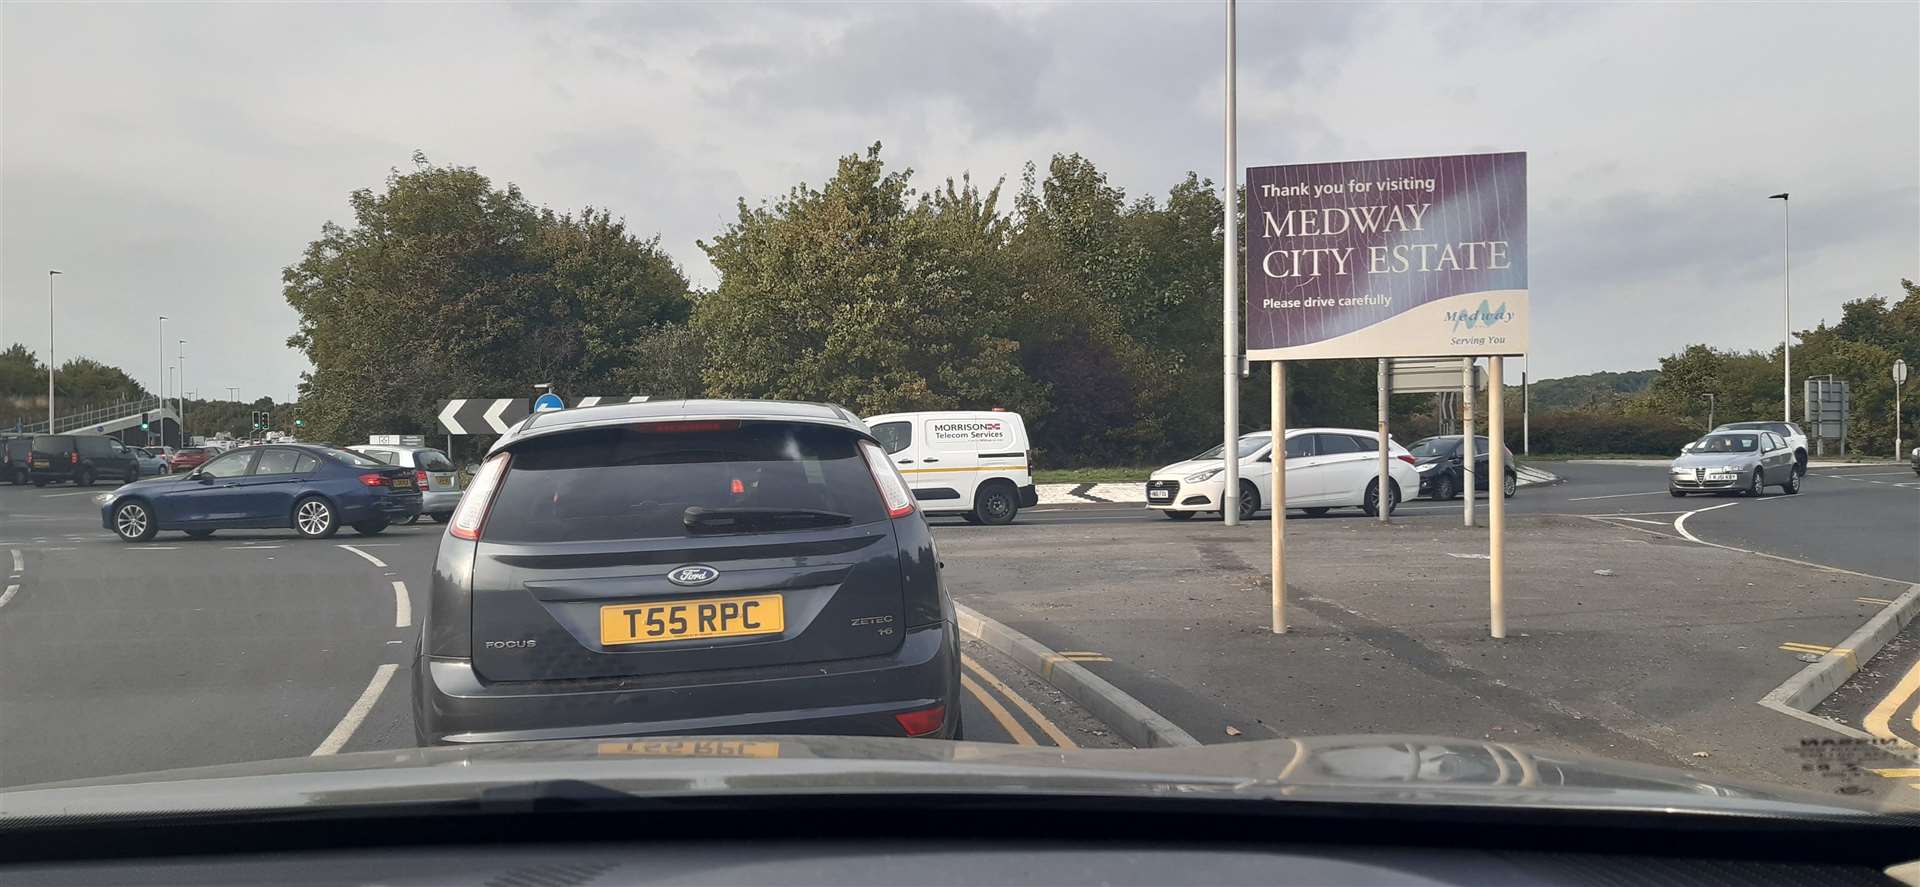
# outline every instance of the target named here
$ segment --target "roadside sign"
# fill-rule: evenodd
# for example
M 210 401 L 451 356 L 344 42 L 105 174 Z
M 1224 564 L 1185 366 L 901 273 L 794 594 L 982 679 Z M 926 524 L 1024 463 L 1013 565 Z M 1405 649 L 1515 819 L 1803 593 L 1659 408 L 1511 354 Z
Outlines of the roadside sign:
M 1391 394 L 1460 393 L 1462 386 L 1462 360 L 1457 358 L 1430 359 L 1426 358 L 1394 358 L 1389 363 L 1389 389 Z M 1487 390 L 1488 378 L 1483 368 L 1475 363 L 1474 370 L 1474 388 L 1483 392 Z
M 532 408 L 533 412 L 541 412 L 561 410 L 566 409 L 564 400 L 550 391 L 544 393 L 535 399 Z
M 1906 381 L 1908 373 L 1908 368 L 1906 362 L 1902 359 L 1896 359 L 1893 364 L 1892 370 L 1893 379 L 1897 385 L 1902 385 Z
M 1255 360 L 1520 355 L 1528 350 L 1526 154 L 1504 153 L 1258 167 L 1247 170 L 1246 333 L 1248 358 Z

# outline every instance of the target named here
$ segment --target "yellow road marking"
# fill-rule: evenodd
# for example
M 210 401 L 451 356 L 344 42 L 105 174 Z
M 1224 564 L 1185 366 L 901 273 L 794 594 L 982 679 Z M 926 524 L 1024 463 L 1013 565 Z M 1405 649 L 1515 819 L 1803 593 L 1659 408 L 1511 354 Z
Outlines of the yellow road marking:
M 1052 739 L 1059 748 L 1078 748 L 1076 743 L 1026 699 L 987 670 L 966 654 L 962 654 L 962 664 L 984 680 L 1030 717 L 1036 725 Z
M 1820 645 L 1796 642 L 1786 642 L 1779 645 L 1779 649 L 1793 651 L 1804 652 L 1825 653 L 1832 649 L 1831 647 Z
M 1920 768 L 1869 768 L 1869 772 L 1885 778 L 1905 778 L 1920 777 Z
M 1855 600 L 1862 603 L 1884 605 L 1890 605 L 1894 602 L 1892 600 L 1873 597 L 1856 597 Z
M 963 687 L 972 693 L 1009 734 L 1019 746 L 1034 746 L 1038 745 L 1030 733 L 1015 720 L 1010 712 L 970 677 L 963 673 L 961 677 Z
M 1911 745 L 1893 734 L 1889 726 L 1893 714 L 1920 689 L 1920 662 L 1916 662 L 1895 686 L 1864 718 L 1863 725 L 1869 733 L 1879 738 L 1899 741 L 1903 744 Z
M 1058 651 L 1060 655 L 1066 657 L 1096 656 L 1105 655 L 1097 651 Z
M 1779 645 L 1779 649 L 1790 652 L 1838 656 L 1843 657 L 1848 663 L 1849 669 L 1857 671 L 1858 667 L 1853 650 L 1849 648 L 1834 647 L 1796 642 L 1787 642 Z

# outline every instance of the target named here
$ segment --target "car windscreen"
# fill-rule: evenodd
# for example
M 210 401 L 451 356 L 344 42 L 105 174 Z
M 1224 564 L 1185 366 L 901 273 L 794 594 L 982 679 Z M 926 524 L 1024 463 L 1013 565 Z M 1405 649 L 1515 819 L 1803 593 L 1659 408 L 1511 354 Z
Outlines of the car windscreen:
M 1251 435 L 1240 438 L 1238 442 L 1238 456 L 1242 459 L 1247 458 L 1267 445 L 1269 441 L 1269 435 Z M 1219 459 L 1223 450 L 1222 446 L 1216 446 L 1194 457 L 1193 460 Z
M 1690 451 L 1697 453 L 1722 453 L 1753 452 L 1758 450 L 1759 436 L 1752 434 L 1718 434 L 1702 438 L 1690 447 Z
M 715 515 L 742 515 L 742 527 L 765 531 L 870 523 L 888 516 L 872 475 L 856 446 L 860 437 L 840 429 L 768 422 L 715 431 L 661 432 L 633 426 L 599 428 L 532 439 L 513 448 L 511 463 L 484 526 L 486 540 L 524 543 L 690 537 L 711 534 Z
M 330 448 L 320 448 L 322 452 L 336 460 L 352 467 L 361 468 L 380 468 L 389 467 L 384 463 L 370 458 L 362 454 L 347 450 Z

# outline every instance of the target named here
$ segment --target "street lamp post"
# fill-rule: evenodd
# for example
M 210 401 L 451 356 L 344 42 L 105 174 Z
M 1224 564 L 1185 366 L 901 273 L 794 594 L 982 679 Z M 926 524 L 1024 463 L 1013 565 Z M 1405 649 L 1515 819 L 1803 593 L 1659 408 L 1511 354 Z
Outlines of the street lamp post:
M 1783 201 L 1783 422 L 1791 422 L 1791 353 L 1790 280 L 1790 205 L 1788 192 L 1770 195 L 1769 199 L 1779 199 Z
M 1238 525 L 1240 508 L 1238 427 L 1239 359 L 1237 267 L 1238 263 L 1236 82 L 1237 78 L 1237 19 L 1236 0 L 1226 0 L 1224 143 L 1225 173 L 1223 183 L 1223 368 L 1223 487 L 1222 510 L 1224 525 Z M 1285 503 L 1276 503 L 1275 520 L 1279 519 Z
M 1898 462 L 1901 457 L 1901 451 L 1903 447 L 1901 421 L 1901 398 L 1905 381 L 1908 375 L 1908 367 L 1904 359 L 1896 359 L 1892 366 L 1892 372 L 1893 378 L 1896 383 L 1896 395 L 1894 403 L 1894 446 L 1893 459 Z
M 179 382 L 179 418 L 181 429 L 182 447 L 187 444 L 185 408 L 186 392 L 185 388 L 184 347 L 186 340 L 178 339 L 178 361 L 180 369 Z
M 1707 424 L 1707 431 L 1711 432 L 1715 426 L 1715 417 L 1716 395 L 1713 393 L 1707 393 L 1702 396 L 1709 401 L 1709 420 Z
M 164 324 L 167 319 L 166 315 L 158 315 L 159 338 L 158 343 L 158 367 L 162 376 L 166 375 L 166 367 L 164 357 Z M 168 392 L 167 388 L 163 386 L 159 393 L 159 406 L 164 409 Z M 165 424 L 163 415 L 160 419 L 161 431 L 161 445 L 165 447 L 166 441 L 164 431 Z M 164 378 L 156 378 L 157 385 L 167 386 L 168 380 Z
M 49 269 L 48 274 L 49 314 L 49 336 L 47 366 L 48 380 L 48 434 L 55 434 L 58 430 L 55 426 L 55 390 L 54 386 L 55 358 L 55 325 L 54 321 L 56 306 L 54 283 L 54 277 L 61 275 L 62 271 Z

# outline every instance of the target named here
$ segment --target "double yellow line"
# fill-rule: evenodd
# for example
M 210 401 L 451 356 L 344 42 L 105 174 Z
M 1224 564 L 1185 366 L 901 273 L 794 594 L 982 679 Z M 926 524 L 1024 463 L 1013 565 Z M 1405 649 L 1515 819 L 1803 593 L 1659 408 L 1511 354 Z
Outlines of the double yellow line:
M 1857 662 L 1855 658 L 1855 651 L 1849 648 L 1832 647 L 1821 645 L 1796 642 L 1786 642 L 1779 645 L 1779 649 L 1799 654 L 1831 655 L 1840 656 L 1846 659 L 1851 670 L 1857 671 Z
M 1079 748 L 1068 735 L 1023 697 L 964 652 L 962 656 L 963 672 L 961 678 L 963 687 L 975 697 L 1013 739 L 1018 746 L 1039 746 L 1033 736 L 994 695 L 983 688 L 979 681 L 983 681 L 1016 706 L 1059 748 Z
M 1897 741 L 1910 750 L 1915 747 L 1912 741 L 1895 735 L 1892 729 L 1892 719 L 1895 713 L 1920 691 L 1920 662 L 1916 662 L 1886 696 L 1881 699 L 1868 713 L 1862 721 L 1862 726 L 1875 737 Z M 1916 736 L 1920 736 L 1920 708 L 1917 708 L 1909 721 Z M 1920 771 L 1916 771 L 1914 775 L 1920 775 Z

